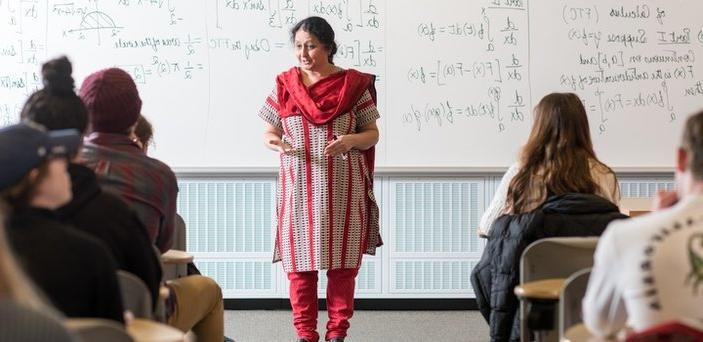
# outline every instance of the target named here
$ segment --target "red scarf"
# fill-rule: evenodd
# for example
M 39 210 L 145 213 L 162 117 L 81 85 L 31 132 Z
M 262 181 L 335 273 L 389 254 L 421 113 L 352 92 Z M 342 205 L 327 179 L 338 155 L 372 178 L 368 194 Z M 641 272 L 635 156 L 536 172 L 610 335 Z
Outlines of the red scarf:
M 325 124 L 339 116 L 350 111 L 366 90 L 370 91 L 375 104 L 376 96 L 374 84 L 375 76 L 357 71 L 352 69 L 340 71 L 323 78 L 309 87 L 304 86 L 298 67 L 294 67 L 280 74 L 277 78 L 277 88 L 279 111 L 279 115 L 283 118 L 296 115 L 302 115 L 309 121 L 317 125 Z
M 284 118 L 297 115 L 301 115 L 310 122 L 317 125 L 323 125 L 333 120 L 340 115 L 347 113 L 353 108 L 366 90 L 370 92 L 375 105 L 376 103 L 375 76 L 350 69 L 337 72 L 325 77 L 308 87 L 304 86 L 299 68 L 294 67 L 277 76 L 276 81 L 277 88 L 278 112 L 280 117 Z M 363 153 L 373 180 L 373 175 L 375 155 L 375 148 L 371 147 Z

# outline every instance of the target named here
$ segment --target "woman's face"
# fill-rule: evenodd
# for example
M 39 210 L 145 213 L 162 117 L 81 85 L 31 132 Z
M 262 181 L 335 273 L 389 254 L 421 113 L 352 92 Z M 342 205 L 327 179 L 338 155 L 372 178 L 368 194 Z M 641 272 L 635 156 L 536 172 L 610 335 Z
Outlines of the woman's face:
M 68 203 L 72 197 L 70 177 L 67 171 L 67 160 L 63 158 L 54 158 L 49 161 L 47 173 L 39 182 L 36 187 L 32 202 L 34 204 L 51 210 L 56 209 Z
M 329 64 L 329 49 L 316 38 L 316 37 L 301 29 L 296 32 L 294 42 L 295 53 L 301 68 L 310 71 L 317 71 L 321 70 Z

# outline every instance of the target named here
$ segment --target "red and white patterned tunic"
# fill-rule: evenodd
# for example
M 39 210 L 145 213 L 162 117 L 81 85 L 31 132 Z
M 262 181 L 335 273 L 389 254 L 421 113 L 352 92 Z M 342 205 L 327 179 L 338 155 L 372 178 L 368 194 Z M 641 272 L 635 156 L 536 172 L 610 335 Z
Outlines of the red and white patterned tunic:
M 324 150 L 333 137 L 359 132 L 362 127 L 378 119 L 380 115 L 367 89 L 350 112 L 338 116 L 324 125 L 316 125 L 310 122 L 302 114 L 281 118 L 278 112 L 277 95 L 275 89 L 258 115 L 267 122 L 283 131 L 283 141 L 292 146 L 294 151 L 280 155 L 280 164 L 277 197 L 277 230 L 273 262 L 282 261 L 285 272 L 301 272 L 327 269 L 356 268 L 361 266 L 362 253 L 375 255 L 375 250 L 380 241 L 379 232 L 379 213 L 373 193 L 371 176 L 362 152 L 355 149 L 349 151 L 346 156 L 325 157 Z

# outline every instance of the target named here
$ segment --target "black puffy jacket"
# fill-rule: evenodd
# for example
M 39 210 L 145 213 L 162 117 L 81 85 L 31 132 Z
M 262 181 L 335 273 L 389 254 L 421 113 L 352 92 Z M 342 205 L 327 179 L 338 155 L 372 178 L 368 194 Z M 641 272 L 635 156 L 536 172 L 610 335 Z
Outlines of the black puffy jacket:
M 494 222 L 490 230 L 488 241 L 480 261 L 472 271 L 471 280 L 479 309 L 490 326 L 491 341 L 519 340 L 519 318 L 517 314 L 519 302 L 513 291 L 514 287 L 519 284 L 519 274 L 520 260 L 522 253 L 528 245 L 537 240 L 550 237 L 576 237 L 599 236 L 612 220 L 628 217 L 620 213 L 616 205 L 598 195 L 570 193 L 551 197 L 538 208 L 529 213 L 514 215 L 503 215 Z

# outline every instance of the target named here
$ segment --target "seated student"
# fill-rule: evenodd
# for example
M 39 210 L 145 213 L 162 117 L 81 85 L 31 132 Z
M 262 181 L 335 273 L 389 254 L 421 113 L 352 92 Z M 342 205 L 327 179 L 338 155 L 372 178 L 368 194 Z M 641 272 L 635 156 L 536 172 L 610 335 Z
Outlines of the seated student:
M 681 144 L 677 152 L 675 169 L 676 191 L 659 193 L 655 205 L 660 209 L 654 213 L 609 225 L 598 244 L 586 294 L 583 300 L 584 322 L 591 332 L 598 336 L 612 335 L 625 327 L 626 321 L 636 332 L 667 321 L 684 318 L 703 320 L 703 234 L 703 112 L 699 112 L 688 119 L 685 125 Z
M 141 150 L 147 155 L 149 147 L 152 145 L 154 135 L 153 128 L 151 124 L 144 116 L 140 114 L 136 124 L 130 136 L 133 142 L 138 145 Z M 197 268 L 193 262 L 189 262 L 187 266 L 187 275 L 201 275 L 201 272 Z M 175 246 L 174 249 L 184 249 L 184 246 Z
M 519 166 L 513 166 L 505 177 L 489 211 L 508 214 L 491 221 L 492 226 L 482 258 L 472 272 L 471 279 L 479 308 L 490 327 L 491 341 L 519 340 L 518 300 L 512 291 L 519 282 L 519 267 L 521 254 L 529 244 L 541 238 L 563 236 L 599 236 L 611 220 L 624 217 L 613 202 L 618 198 L 617 182 L 612 171 L 598 160 L 593 152 L 586 112 L 576 94 L 555 94 L 546 95 L 535 108 L 535 121 L 529 139 L 522 151 Z
M 57 209 L 58 219 L 102 241 L 109 249 L 118 267 L 139 277 L 149 287 L 154 303 L 158 298 L 162 274 L 159 258 L 153 249 L 145 228 L 133 210 L 117 196 L 103 191 L 98 184 L 95 174 L 91 169 L 71 161 L 67 167 L 71 180 L 73 197 L 70 202 Z M 50 130 L 67 129 L 75 129 L 83 135 L 88 125 L 87 111 L 82 101 L 74 92 L 74 81 L 71 75 L 72 67 L 66 56 L 46 62 L 42 67 L 42 75 L 44 88 L 31 95 L 25 104 L 21 114 L 22 119 L 36 122 Z
M 587 115 L 580 99 L 574 93 L 553 93 L 544 97 L 535 108 L 535 120 L 528 141 L 522 150 L 520 160 L 511 166 L 504 175 L 489 206 L 483 214 L 478 227 L 478 234 L 484 237 L 488 235 L 495 219 L 504 214 L 529 212 L 542 204 L 549 195 L 571 192 L 590 193 L 601 196 L 618 205 L 620 198 L 618 183 L 614 172 L 596 157 L 591 140 Z
M 175 176 L 167 165 L 146 155 L 130 138 L 138 120 L 141 102 L 136 86 L 130 75 L 120 69 L 112 68 L 96 72 L 88 76 L 81 87 L 80 94 L 86 105 L 92 132 L 84 141 L 85 145 L 81 153 L 81 160 L 94 169 L 102 186 L 120 195 L 135 207 L 150 231 L 150 235 L 162 251 L 171 247 L 174 226 L 177 189 Z M 224 310 L 221 290 L 218 284 L 208 277 L 192 275 L 167 282 L 176 304 L 168 314 L 168 324 L 186 332 L 192 329 L 200 342 L 219 341 L 224 341 Z
M 34 286 L 25 278 L 24 274 L 17 265 L 6 241 L 4 225 L 4 216 L 0 211 L 0 341 L 42 342 L 46 341 L 69 342 L 73 340 L 69 333 L 62 325 L 59 314 L 43 302 L 35 291 Z
M 87 108 L 90 123 L 89 132 L 84 141 L 85 144 L 81 152 L 82 163 L 95 171 L 99 182 L 104 189 L 117 194 L 134 208 L 147 229 L 151 242 L 155 244 L 162 253 L 171 248 L 175 225 L 176 203 L 178 189 L 175 175 L 167 165 L 156 159 L 148 157 L 144 152 L 130 137 L 139 117 L 142 103 L 136 85 L 130 75 L 118 68 L 110 68 L 93 73 L 85 79 L 80 89 L 80 96 Z
M 115 262 L 101 242 L 58 221 L 54 210 L 71 201 L 71 185 L 67 170 L 67 155 L 74 154 L 81 140 L 75 130 L 46 132 L 36 124 L 19 124 L 0 129 L 0 197 L 8 203 L 9 213 L 7 228 L 10 245 L 27 274 L 59 310 L 70 317 L 90 317 L 105 318 L 123 322 L 123 308 L 117 280 Z

